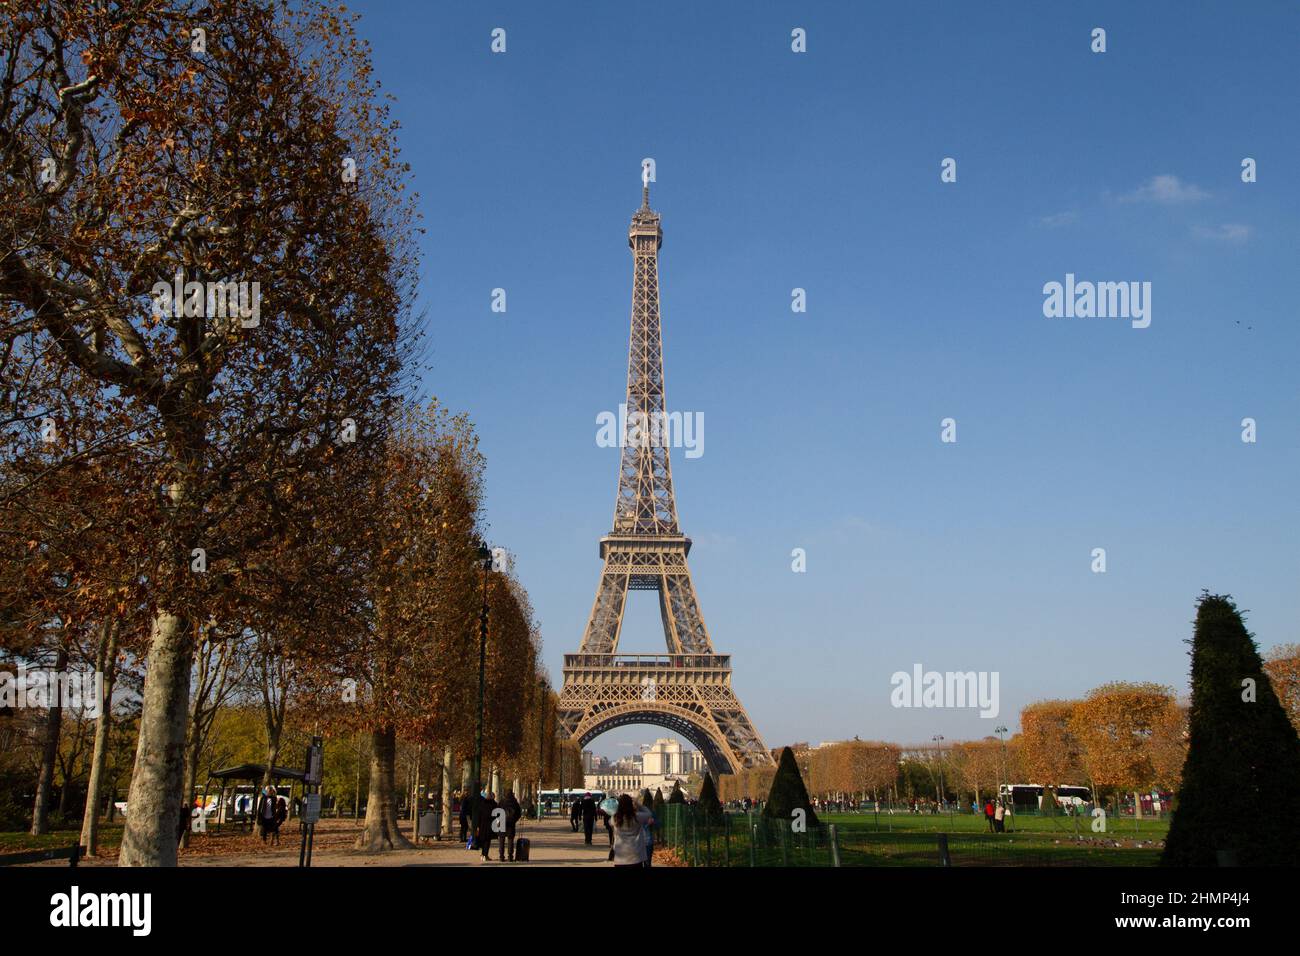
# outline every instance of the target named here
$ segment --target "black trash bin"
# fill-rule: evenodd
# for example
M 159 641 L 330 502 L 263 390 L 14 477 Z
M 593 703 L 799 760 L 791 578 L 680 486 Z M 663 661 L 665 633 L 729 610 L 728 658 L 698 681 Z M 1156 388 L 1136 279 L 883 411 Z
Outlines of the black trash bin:
M 417 838 L 431 838 L 441 840 L 441 811 L 436 809 L 426 809 L 419 812 L 417 832 Z

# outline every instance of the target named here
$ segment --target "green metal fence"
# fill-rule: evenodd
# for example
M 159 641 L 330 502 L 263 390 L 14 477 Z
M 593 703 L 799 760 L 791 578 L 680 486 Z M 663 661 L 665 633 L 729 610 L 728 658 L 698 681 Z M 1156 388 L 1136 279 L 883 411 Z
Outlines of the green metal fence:
M 823 824 L 808 826 L 804 831 L 795 831 L 790 822 L 765 818 L 759 812 L 708 814 L 697 805 L 671 804 L 666 807 L 665 819 L 657 822 L 656 844 L 670 848 L 690 865 L 715 867 L 786 866 L 834 866 L 830 828 Z

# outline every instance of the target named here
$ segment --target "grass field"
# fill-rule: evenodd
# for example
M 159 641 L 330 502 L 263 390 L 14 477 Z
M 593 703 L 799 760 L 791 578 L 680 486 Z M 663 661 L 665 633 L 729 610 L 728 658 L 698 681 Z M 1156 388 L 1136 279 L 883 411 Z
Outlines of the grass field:
M 25 831 L 14 831 L 0 832 L 0 855 L 33 850 L 63 848 L 80 841 L 80 820 L 74 825 L 56 828 L 41 836 L 33 836 Z M 101 848 L 116 848 L 120 843 L 123 829 L 123 825 L 119 818 L 118 822 L 111 824 L 100 822 L 98 841 Z
M 819 815 L 821 822 L 835 823 L 839 829 L 878 830 L 889 832 L 919 832 L 959 834 L 980 834 L 991 837 L 1003 835 L 990 834 L 984 816 L 970 813 L 946 815 L 898 813 L 894 814 L 831 813 Z M 1130 816 L 1117 821 L 1113 816 L 1106 820 L 1106 834 L 1091 834 L 1091 818 L 1080 816 L 1078 820 L 1079 835 L 1121 839 L 1162 840 L 1168 831 L 1169 821 L 1146 818 L 1136 821 Z M 1011 818 L 1011 826 L 1015 832 L 1031 834 L 1075 835 L 1075 818 L 1063 815 L 1051 817 L 1020 815 Z
M 991 834 L 982 815 L 919 815 L 825 814 L 820 818 L 823 824 L 835 824 L 840 866 L 939 866 L 939 833 L 947 834 L 951 866 L 1155 866 L 1168 828 L 1168 820 L 1107 821 L 1107 833 L 1092 832 L 1090 819 L 1079 818 L 1077 838 L 1073 817 L 1015 817 L 1011 832 Z M 827 827 L 800 834 L 791 833 L 789 827 L 759 823 L 755 832 L 744 814 L 732 814 L 724 827 L 703 827 L 686 816 L 668 823 L 666 844 L 677 846 L 683 859 L 706 866 L 831 866 L 833 857 Z

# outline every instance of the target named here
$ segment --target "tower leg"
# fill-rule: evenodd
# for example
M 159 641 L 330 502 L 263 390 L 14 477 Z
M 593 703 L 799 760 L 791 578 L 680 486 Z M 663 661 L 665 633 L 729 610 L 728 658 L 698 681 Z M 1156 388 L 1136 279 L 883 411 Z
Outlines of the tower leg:
M 601 579 L 581 647 L 581 653 L 596 654 L 612 654 L 616 648 L 621 628 L 629 581 L 627 571 L 610 569 L 611 562 L 607 560 Z

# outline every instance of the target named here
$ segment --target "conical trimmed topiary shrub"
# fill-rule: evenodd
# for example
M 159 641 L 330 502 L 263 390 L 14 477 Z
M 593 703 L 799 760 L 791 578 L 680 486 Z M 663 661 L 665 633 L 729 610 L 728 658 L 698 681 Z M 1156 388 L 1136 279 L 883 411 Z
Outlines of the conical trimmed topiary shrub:
M 684 794 L 681 789 L 679 781 L 675 781 L 668 802 L 671 804 L 683 804 L 686 802 Z
M 699 806 L 708 819 L 720 819 L 722 815 L 722 807 L 715 788 L 711 773 L 705 772 L 699 798 Z
M 811 804 L 801 775 L 792 751 L 789 747 L 785 747 L 782 752 L 763 812 L 763 817 L 780 819 L 787 822 L 791 820 L 793 811 L 802 808 L 806 814 L 806 823 L 810 826 L 817 825 L 818 821 Z
M 1230 596 L 1205 594 L 1200 598 L 1191 646 L 1191 705 L 1189 721 L 1189 751 L 1183 768 L 1182 783 L 1162 859 L 1162 865 L 1189 866 L 1295 864 L 1300 840 L 1300 817 L 1289 808 L 1300 787 L 1300 741 L 1266 675 L 1256 646 Z

